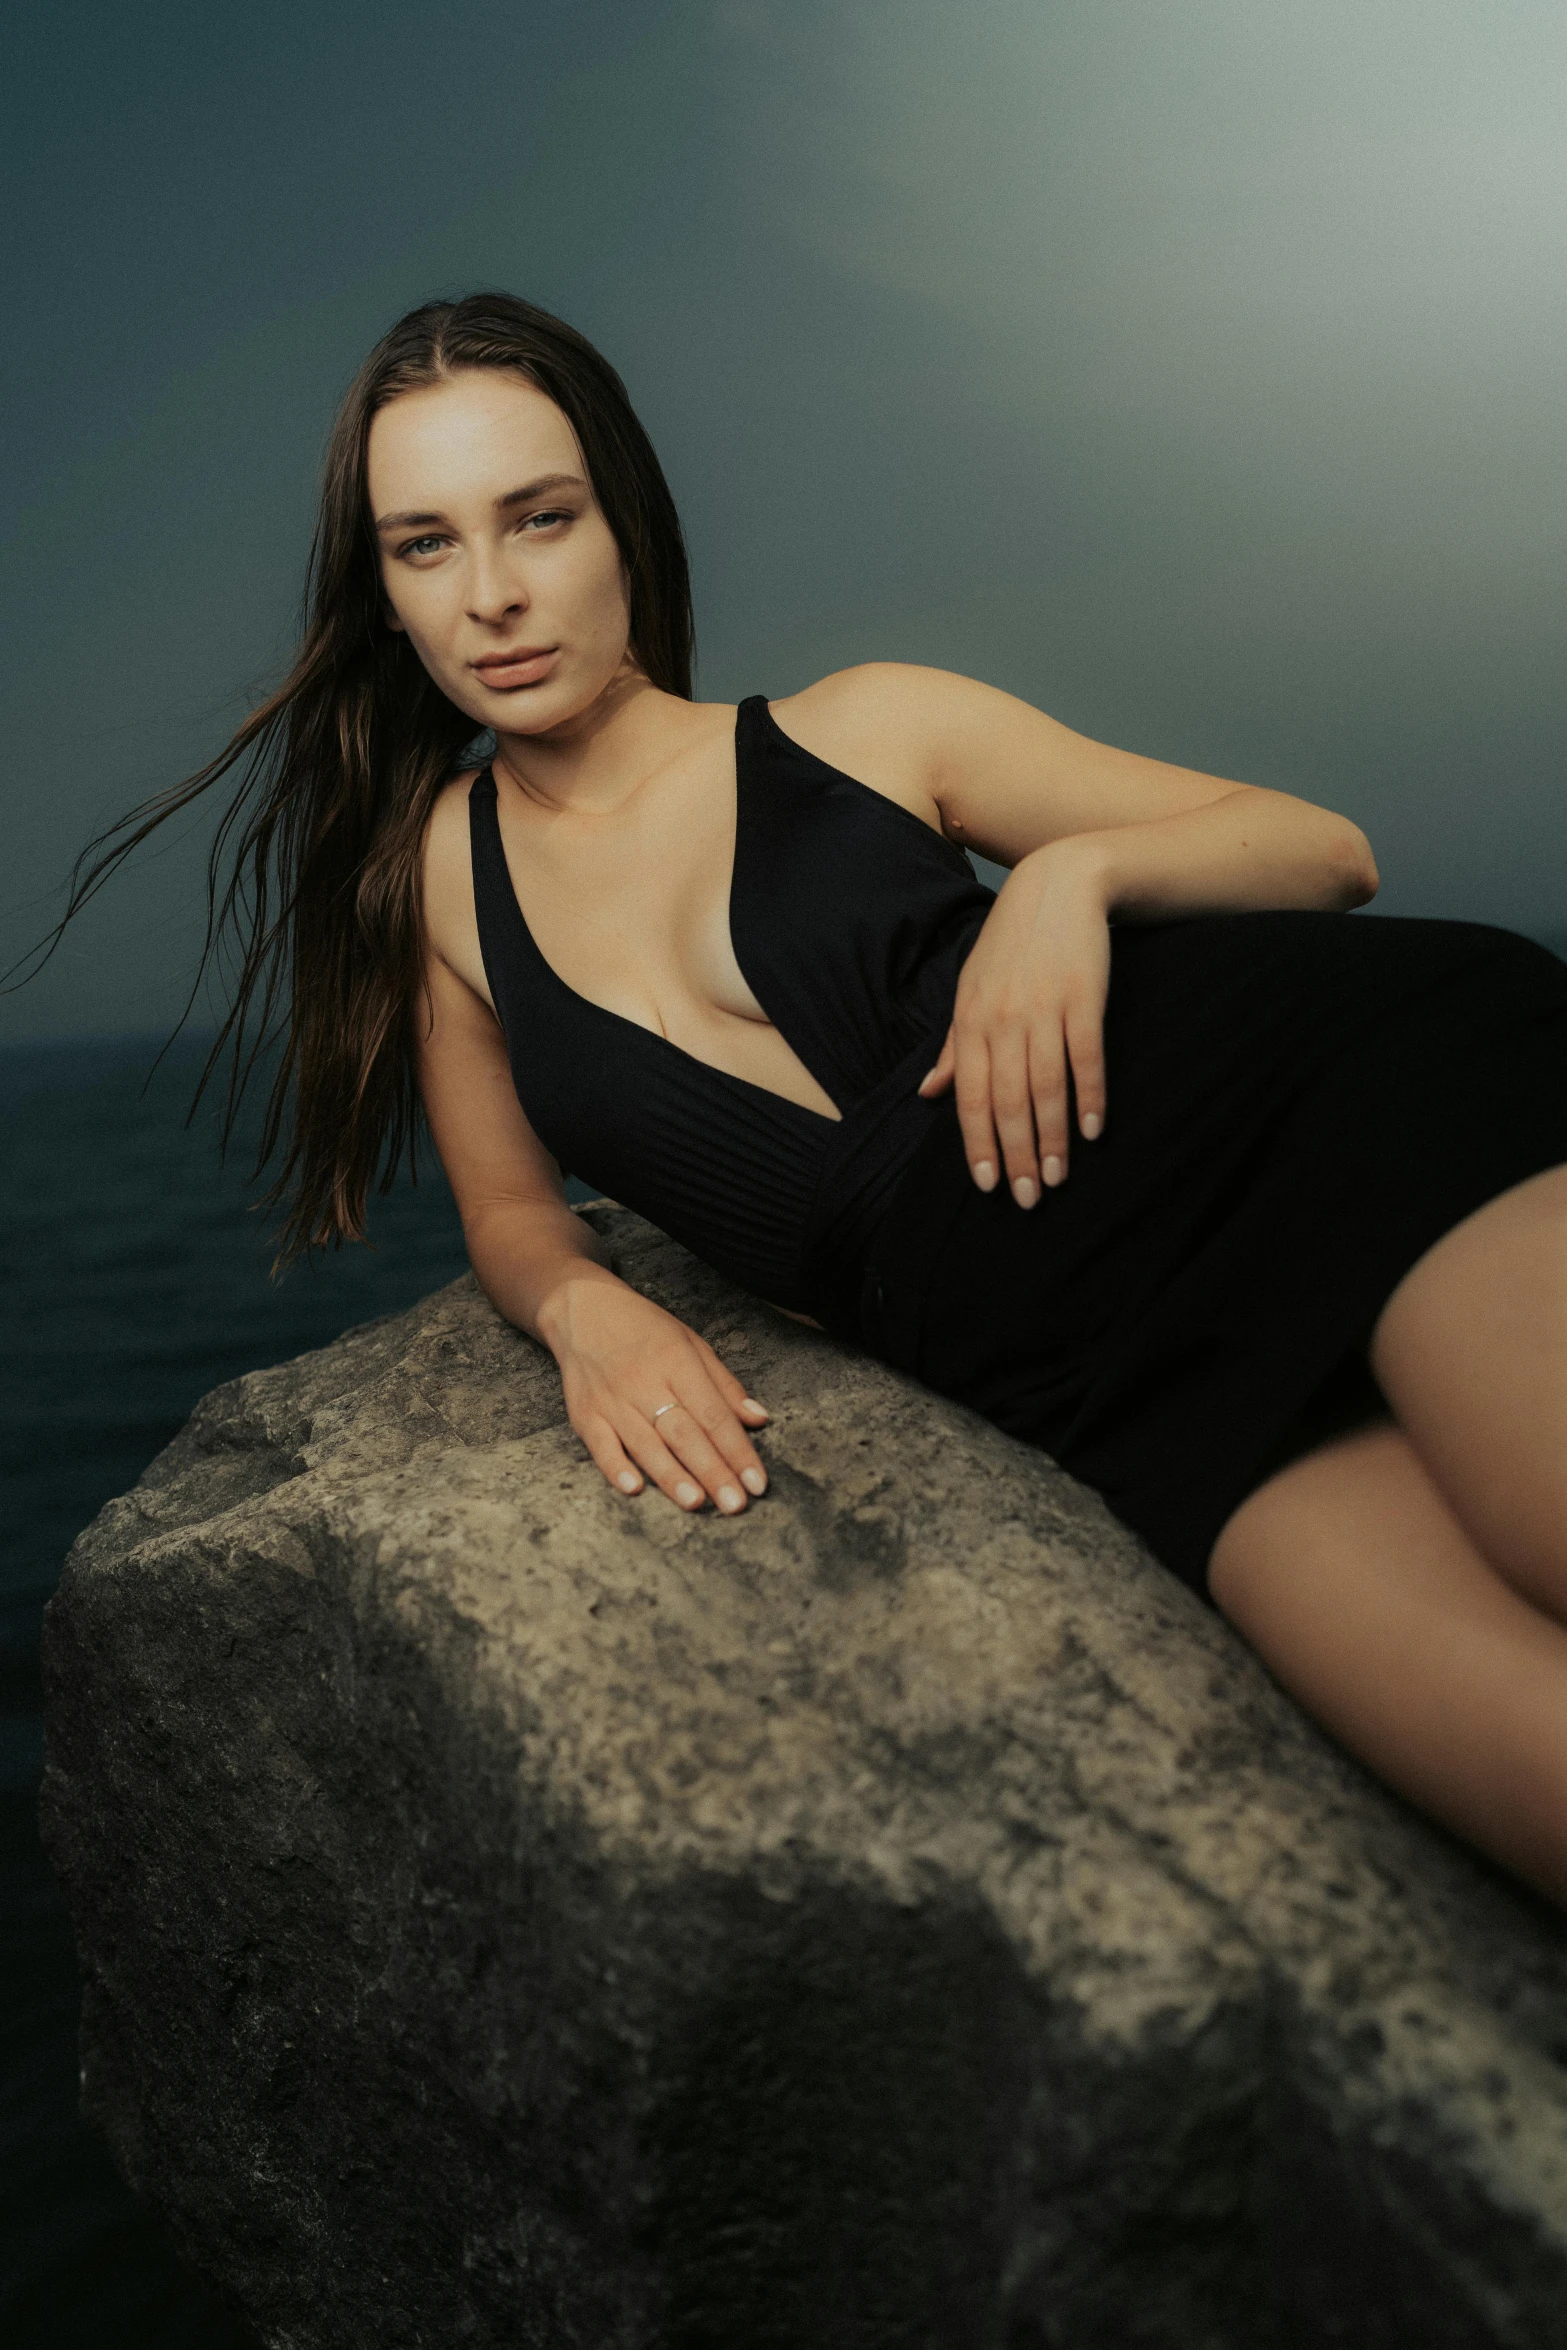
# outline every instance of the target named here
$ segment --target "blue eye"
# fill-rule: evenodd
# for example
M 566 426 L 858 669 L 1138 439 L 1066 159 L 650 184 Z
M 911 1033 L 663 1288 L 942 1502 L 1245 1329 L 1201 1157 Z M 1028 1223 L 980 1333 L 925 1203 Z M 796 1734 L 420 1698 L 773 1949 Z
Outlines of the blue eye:
M 399 551 L 404 556 L 439 547 L 443 541 L 437 536 L 426 536 L 405 543 Z

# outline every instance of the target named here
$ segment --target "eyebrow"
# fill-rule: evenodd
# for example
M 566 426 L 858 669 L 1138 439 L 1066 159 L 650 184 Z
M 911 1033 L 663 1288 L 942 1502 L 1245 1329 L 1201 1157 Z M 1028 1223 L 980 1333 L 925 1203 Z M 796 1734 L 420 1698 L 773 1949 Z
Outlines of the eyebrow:
M 551 491 L 566 487 L 587 487 L 582 477 L 571 473 L 555 473 L 540 477 L 505 494 L 494 501 L 496 509 L 504 512 Z M 378 517 L 375 526 L 377 532 L 441 523 L 449 519 L 438 511 L 401 511 Z

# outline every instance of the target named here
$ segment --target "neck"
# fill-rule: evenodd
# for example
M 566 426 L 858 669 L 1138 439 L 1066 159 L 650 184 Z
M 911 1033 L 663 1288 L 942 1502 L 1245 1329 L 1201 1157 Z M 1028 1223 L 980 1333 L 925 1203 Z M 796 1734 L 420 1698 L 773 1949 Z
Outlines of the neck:
M 493 766 L 498 780 L 512 784 L 528 799 L 550 811 L 611 816 L 645 782 L 684 750 L 701 719 L 702 707 L 655 688 L 639 671 L 620 673 L 586 709 L 537 734 L 499 733 Z

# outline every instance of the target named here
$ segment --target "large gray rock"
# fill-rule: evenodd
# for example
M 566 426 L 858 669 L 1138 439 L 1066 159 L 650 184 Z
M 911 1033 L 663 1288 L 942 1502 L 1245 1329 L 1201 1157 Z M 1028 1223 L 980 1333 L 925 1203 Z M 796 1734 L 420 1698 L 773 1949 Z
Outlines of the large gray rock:
M 625 1272 L 706 1333 L 772 1407 L 770 1497 L 733 1522 L 612 1494 L 565 1424 L 553 1364 L 461 1281 L 412 1312 L 216 1392 L 139 1485 L 81 1538 L 50 1616 L 48 1830 L 82 1942 L 86 2102 L 124 2169 L 275 2345 L 864 2350 L 1556 2346 L 1567 2340 L 1567 1940 L 1560 1920 L 1406 1811 L 1318 1737 L 1224 1628 L 1050 1462 L 881 1368 L 751 1305 L 635 1218 L 598 1209 Z

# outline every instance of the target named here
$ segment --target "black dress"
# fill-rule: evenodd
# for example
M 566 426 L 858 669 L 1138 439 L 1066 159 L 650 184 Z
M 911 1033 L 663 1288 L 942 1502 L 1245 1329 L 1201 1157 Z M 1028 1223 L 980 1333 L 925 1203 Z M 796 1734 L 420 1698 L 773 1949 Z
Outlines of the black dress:
M 1381 1408 L 1365 1355 L 1376 1316 L 1403 1274 L 1444 1232 L 1502 1190 L 1567 1158 L 1567 964 L 1510 932 L 1471 923 L 1295 911 L 1235 914 L 1114 928 L 1105 1036 L 1109 1107 L 1103 1136 L 1073 1143 L 1069 1178 L 1025 1213 L 1003 1187 L 982 1195 L 967 1172 L 952 1092 L 927 1102 L 915 1090 L 940 1051 L 961 967 L 993 901 L 960 850 L 904 808 L 804 751 L 755 696 L 739 707 L 731 935 L 738 964 L 767 1015 L 842 1114 L 835 1120 L 701 1062 L 664 1037 L 579 996 L 544 961 L 524 921 L 505 859 L 488 769 L 469 795 L 480 946 L 524 1114 L 559 1164 L 637 1210 L 737 1281 L 973 1407 L 1090 1483 L 1171 1569 L 1202 1591 L 1212 1545 L 1230 1513 L 1269 1473 L 1322 1436 Z

